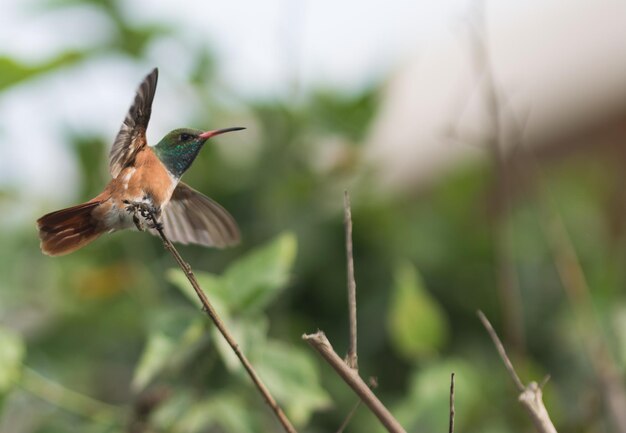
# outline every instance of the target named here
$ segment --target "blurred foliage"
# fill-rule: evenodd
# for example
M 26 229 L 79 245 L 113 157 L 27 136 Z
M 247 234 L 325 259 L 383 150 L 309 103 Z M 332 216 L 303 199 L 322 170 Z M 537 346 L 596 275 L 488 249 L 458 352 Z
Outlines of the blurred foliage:
M 245 353 L 295 424 L 304 425 L 315 410 L 328 406 L 330 398 L 320 385 L 317 366 L 304 350 L 267 337 L 269 322 L 262 309 L 286 287 L 296 251 L 296 240 L 292 234 L 283 234 L 267 245 L 258 248 L 239 259 L 220 276 L 198 271 L 197 279 Z M 190 314 L 182 314 L 175 334 L 169 321 L 151 330 L 146 347 L 135 371 L 132 386 L 136 392 L 143 391 L 147 386 L 167 373 L 177 376 L 188 370 L 190 365 L 203 363 L 207 350 L 216 349 L 222 365 L 238 379 L 223 385 L 223 391 L 210 384 L 220 381 L 206 377 L 207 389 L 212 389 L 204 396 L 198 392 L 197 383 L 189 387 L 196 400 L 177 412 L 176 420 L 167 420 L 157 427 L 174 431 L 199 432 L 214 424 L 224 426 L 224 420 L 220 419 L 225 402 L 212 396 L 216 393 L 235 396 L 255 392 L 240 363 L 215 327 L 197 317 L 191 310 Z M 197 308 L 202 307 L 181 270 L 169 272 L 170 279 Z M 247 414 L 251 425 L 268 425 L 268 413 Z M 224 371 L 214 364 L 213 372 L 218 377 L 223 376 Z M 170 403 L 166 403 L 160 411 L 168 412 Z M 214 413 L 215 419 L 210 416 L 202 417 L 204 413 Z M 211 338 L 204 338 L 209 332 Z
M 391 297 L 388 313 L 388 331 L 391 342 L 397 352 L 408 360 L 416 360 L 427 355 L 433 355 L 444 345 L 447 335 L 447 322 L 441 309 L 424 288 L 423 284 L 416 271 L 410 264 L 403 264 L 396 269 L 394 293 Z
M 202 103 L 192 119 L 180 119 L 181 124 L 246 124 L 250 134 L 237 139 L 253 141 L 237 159 L 218 145 L 204 148 L 185 180 L 215 198 L 238 219 L 245 239 L 240 247 L 219 251 L 193 246 L 180 248 L 205 290 L 270 389 L 303 432 L 335 431 L 356 401 L 352 391 L 301 342 L 301 334 L 323 328 L 338 352 L 347 346 L 344 236 L 341 204 L 342 190 L 359 174 L 353 193 L 354 242 L 359 322 L 359 363 L 362 376 L 378 376 L 378 394 L 410 431 L 446 431 L 449 373 L 457 372 L 457 431 L 470 433 L 530 429 L 498 357 L 475 316 L 476 309 L 483 309 L 499 330 L 508 322 L 496 292 L 497 263 L 493 235 L 493 172 L 486 162 L 466 166 L 425 188 L 392 196 L 380 194 L 360 159 L 361 144 L 379 105 L 377 85 L 355 95 L 327 89 L 316 90 L 296 101 L 274 100 L 222 102 L 228 91 L 218 93 L 213 56 L 205 48 L 182 44 L 196 63 L 185 80 Z M 277 424 L 226 345 L 200 311 L 194 294 L 156 237 L 129 232 L 105 236 L 78 253 L 55 259 L 41 256 L 31 214 L 0 234 L 0 432 L 22 433 L 83 432 L 276 432 Z M 526 191 L 517 195 L 511 214 L 501 223 L 512 233 L 515 267 L 519 277 L 526 342 L 510 351 L 524 381 L 552 374 L 544 397 L 561 432 L 611 431 L 594 370 L 582 347 L 576 321 L 562 291 L 541 221 L 540 201 Z M 593 152 L 553 163 L 539 179 L 564 219 L 592 289 L 592 306 L 619 367 L 626 367 L 626 303 L 624 297 L 624 214 L 619 212 L 622 166 L 616 158 Z M 32 66 L 7 57 L 0 58 L 0 92 L 53 72 L 112 56 L 143 67 L 146 54 L 159 39 L 179 37 L 168 24 L 137 25 L 125 15 L 121 1 L 54 0 L 42 3 L 36 14 L 80 4 L 96 8 L 112 22 L 111 39 L 82 53 L 69 51 Z M 108 138 L 83 132 L 67 135 L 82 177 L 76 201 L 89 199 L 105 184 Z M 371 414 L 361 406 L 348 428 L 352 431 L 383 431 Z M 0 211 L 23 200 L 21 189 L 0 191 Z
M 18 381 L 25 349 L 24 344 L 20 337 L 10 330 L 0 328 L 0 396 L 12 388 L 14 384 Z
M 0 91 L 10 87 L 28 79 L 44 73 L 49 72 L 61 67 L 71 65 L 84 57 L 82 53 L 72 52 L 67 52 L 51 60 L 35 65 L 29 65 L 11 58 L 5 57 L 0 57 Z

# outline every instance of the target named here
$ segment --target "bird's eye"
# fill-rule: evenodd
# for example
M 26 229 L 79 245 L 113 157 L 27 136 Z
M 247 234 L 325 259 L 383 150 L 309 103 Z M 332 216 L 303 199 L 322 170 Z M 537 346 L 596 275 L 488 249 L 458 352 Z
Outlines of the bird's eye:
M 187 141 L 191 139 L 192 137 L 192 135 L 185 133 L 181 133 L 179 139 L 180 137 L 180 141 Z

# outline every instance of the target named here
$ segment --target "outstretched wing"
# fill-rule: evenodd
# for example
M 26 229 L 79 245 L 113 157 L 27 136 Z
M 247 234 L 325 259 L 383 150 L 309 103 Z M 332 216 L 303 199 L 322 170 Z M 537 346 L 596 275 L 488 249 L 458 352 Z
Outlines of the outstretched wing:
M 162 214 L 162 221 L 165 233 L 171 241 L 186 244 L 191 243 L 221 248 L 237 244 L 240 239 L 239 229 L 234 219 L 224 208 L 214 201 L 180 181 L 173 193 L 171 200 L 165 207 Z M 156 230 L 150 230 L 155 234 Z
M 128 112 L 116 137 L 109 156 L 110 160 L 109 166 L 112 177 L 115 178 L 126 165 L 132 161 L 138 150 L 147 145 L 146 138 L 146 131 L 151 113 L 151 108 L 156 88 L 158 77 L 158 69 L 154 68 L 144 79 L 138 88 L 133 102 Z

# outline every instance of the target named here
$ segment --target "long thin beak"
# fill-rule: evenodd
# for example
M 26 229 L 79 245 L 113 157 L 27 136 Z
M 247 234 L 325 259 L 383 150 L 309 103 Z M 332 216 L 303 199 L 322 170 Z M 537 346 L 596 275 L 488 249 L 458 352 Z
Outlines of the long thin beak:
M 211 130 L 204 132 L 197 137 L 199 137 L 204 139 L 208 139 L 215 136 L 225 133 L 229 132 L 243 130 L 247 128 L 243 127 L 230 127 L 228 128 L 219 129 L 215 130 Z

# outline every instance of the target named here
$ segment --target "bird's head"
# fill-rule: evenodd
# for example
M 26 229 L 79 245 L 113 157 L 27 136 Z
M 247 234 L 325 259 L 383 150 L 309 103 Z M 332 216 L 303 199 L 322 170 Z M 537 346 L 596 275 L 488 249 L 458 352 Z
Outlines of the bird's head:
M 171 173 L 178 178 L 188 169 L 207 140 L 214 136 L 229 132 L 246 129 L 242 127 L 231 127 L 227 128 L 207 131 L 185 128 L 174 130 L 165 135 L 153 149 L 155 153 Z

